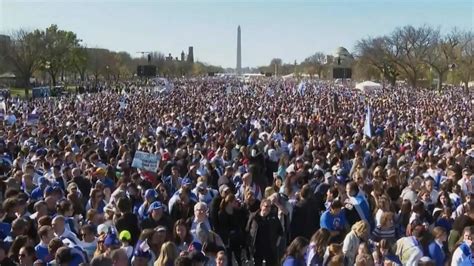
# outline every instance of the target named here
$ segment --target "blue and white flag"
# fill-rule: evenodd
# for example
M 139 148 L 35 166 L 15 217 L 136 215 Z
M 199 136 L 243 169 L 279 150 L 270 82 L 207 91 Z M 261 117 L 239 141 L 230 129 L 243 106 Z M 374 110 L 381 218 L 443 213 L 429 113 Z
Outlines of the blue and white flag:
M 6 112 L 7 111 L 6 104 L 4 100 L 3 100 L 1 101 L 0 102 L 0 121 L 1 121 L 5 120 Z
M 303 81 L 302 80 L 299 84 L 297 90 L 298 88 L 298 92 L 300 95 L 304 95 L 305 94 L 306 86 L 305 82 Z
M 364 126 L 364 135 L 365 135 L 370 138 L 372 137 L 371 126 L 371 110 L 369 105 L 367 109 L 366 116 Z

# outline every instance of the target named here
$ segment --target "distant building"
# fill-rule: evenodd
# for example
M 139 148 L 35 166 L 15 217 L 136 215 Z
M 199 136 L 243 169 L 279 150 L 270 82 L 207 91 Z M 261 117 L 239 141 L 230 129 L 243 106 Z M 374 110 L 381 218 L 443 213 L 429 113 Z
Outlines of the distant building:
M 242 74 L 241 49 L 241 29 L 240 24 L 237 29 L 237 62 L 236 67 L 237 73 L 238 75 Z
M 194 63 L 194 57 L 193 50 L 193 46 L 190 46 L 188 49 L 188 54 L 187 61 L 191 63 Z
M 191 46 L 190 45 L 188 52 L 188 53 L 187 57 L 184 51 L 181 52 L 180 57 L 173 57 L 173 56 L 170 52 L 165 58 L 166 61 L 172 61 L 183 62 L 187 62 L 194 63 L 193 47 Z
M 331 63 L 332 77 L 335 79 L 350 79 L 352 76 L 352 66 L 354 59 L 352 55 L 346 48 L 342 47 L 338 47 L 334 52 L 333 56 L 327 56 L 327 60 L 330 65 Z

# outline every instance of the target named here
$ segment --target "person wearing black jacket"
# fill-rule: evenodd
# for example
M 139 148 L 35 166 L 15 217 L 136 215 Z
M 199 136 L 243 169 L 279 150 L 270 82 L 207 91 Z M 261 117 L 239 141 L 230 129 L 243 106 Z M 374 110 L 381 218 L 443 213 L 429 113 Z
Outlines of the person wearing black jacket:
M 228 264 L 230 266 L 232 265 L 232 252 L 235 256 L 236 261 L 239 266 L 242 264 L 241 257 L 241 253 L 243 241 L 243 231 L 241 225 L 244 220 L 240 209 L 240 205 L 233 194 L 228 194 L 222 201 L 220 205 L 219 214 L 218 212 L 219 222 L 217 225 L 217 232 L 221 237 L 225 245 L 227 250 Z
M 211 202 L 209 209 L 210 213 L 209 212 L 209 217 L 211 224 L 216 225 L 219 223 L 218 218 L 221 203 L 224 198 L 230 193 L 231 193 L 230 188 L 226 185 L 221 185 L 219 188 L 219 193 L 215 196 Z
M 79 189 L 82 194 L 87 196 L 91 193 L 90 192 L 92 185 L 90 181 L 82 176 L 81 173 L 81 169 L 79 168 L 74 168 L 72 171 L 72 176 L 73 176 L 69 184 L 71 183 L 75 183 Z M 85 198 L 87 197 L 83 197 L 83 200 L 87 199 Z M 85 206 L 85 201 L 84 204 Z
M 321 204 L 317 202 L 313 195 L 312 195 L 310 186 L 306 184 L 302 187 L 298 201 L 293 209 L 293 214 L 290 226 L 290 236 L 289 243 L 298 236 L 302 236 L 308 239 L 319 229 L 320 219 L 320 208 Z
M 261 266 L 264 260 L 266 261 L 266 265 L 271 266 L 278 265 L 277 250 L 277 246 L 283 233 L 283 229 L 279 220 L 275 215 L 271 214 L 271 210 L 272 204 L 270 200 L 264 198 L 261 202 L 259 211 L 251 215 L 251 216 L 247 225 L 247 229 L 250 234 L 250 245 L 254 252 L 254 258 L 255 266 Z
M 125 230 L 129 231 L 131 235 L 131 245 L 134 246 L 137 242 L 140 234 L 140 230 L 138 222 L 138 219 L 136 215 L 132 213 L 132 201 L 128 198 L 122 198 L 118 200 L 117 206 L 122 215 L 117 219 L 116 224 L 116 228 L 119 233 Z
M 141 224 L 141 228 L 142 230 L 147 229 L 153 229 L 157 227 L 158 226 L 165 226 L 169 234 L 170 233 L 172 232 L 172 226 L 173 224 L 171 220 L 168 215 L 164 212 L 161 202 L 157 201 L 154 201 L 150 206 L 148 210 L 148 218 L 145 219 Z

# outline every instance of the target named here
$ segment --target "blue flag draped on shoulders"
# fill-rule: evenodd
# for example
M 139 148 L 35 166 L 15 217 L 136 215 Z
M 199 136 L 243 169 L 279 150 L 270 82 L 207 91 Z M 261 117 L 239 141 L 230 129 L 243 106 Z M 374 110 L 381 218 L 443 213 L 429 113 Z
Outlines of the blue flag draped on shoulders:
M 369 105 L 367 108 L 365 121 L 364 126 L 364 135 L 365 135 L 370 138 L 372 137 L 371 124 L 371 110 Z
M 298 86 L 298 92 L 300 95 L 304 95 L 305 94 L 306 86 L 305 82 L 303 81 L 301 81 Z

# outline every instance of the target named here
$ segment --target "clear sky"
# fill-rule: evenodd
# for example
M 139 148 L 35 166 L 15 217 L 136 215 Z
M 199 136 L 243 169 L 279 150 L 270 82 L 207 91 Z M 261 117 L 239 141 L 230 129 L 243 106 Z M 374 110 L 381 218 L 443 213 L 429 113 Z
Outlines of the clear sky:
M 27 29 L 43 28 L 56 23 L 60 28 L 76 32 L 79 38 L 89 47 L 99 47 L 119 51 L 126 51 L 135 56 L 137 51 L 160 51 L 166 54 L 171 53 L 177 57 L 183 49 L 186 53 L 188 46 L 194 46 L 194 59 L 225 67 L 236 67 L 236 34 L 238 24 L 242 29 L 242 66 L 267 65 L 273 57 L 282 58 L 284 62 L 301 61 L 318 50 L 331 55 L 337 46 L 345 46 L 350 52 L 359 38 L 389 33 L 396 27 L 409 24 L 416 25 L 430 24 L 447 31 L 456 26 L 461 29 L 472 30 L 474 23 L 474 0 L 361 0 L 268 0 L 250 1 L 228 0 L 206 0 L 128 1 L 124 0 L 22 1 L 0 0 L 0 33 L 9 33 L 16 29 L 22 28 Z

